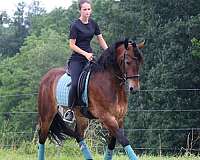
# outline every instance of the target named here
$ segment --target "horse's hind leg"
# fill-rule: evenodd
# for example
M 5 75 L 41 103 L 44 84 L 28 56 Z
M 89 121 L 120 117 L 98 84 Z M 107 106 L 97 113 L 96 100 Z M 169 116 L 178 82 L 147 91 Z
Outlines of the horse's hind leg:
M 47 122 L 45 123 L 40 123 L 39 138 L 38 153 L 38 160 L 44 160 L 45 158 L 45 142 L 47 138 L 48 134 L 48 128 L 44 126 L 48 126 Z
M 39 121 L 39 139 L 38 156 L 38 160 L 44 160 L 45 158 L 45 142 L 48 136 L 49 128 L 53 120 L 55 115 L 57 112 L 57 108 L 55 102 L 56 101 L 52 98 L 53 96 L 49 93 L 53 93 L 48 90 L 48 91 L 45 90 L 43 86 L 40 89 L 40 91 L 38 97 L 38 103 Z
M 92 157 L 92 155 L 87 145 L 84 140 L 84 134 L 85 130 L 88 126 L 88 120 L 85 118 L 80 116 L 80 114 L 76 114 L 76 127 L 75 131 L 78 135 L 76 139 L 76 140 L 79 145 L 85 159 L 86 160 L 90 160 L 94 159 Z
M 53 107 L 50 113 L 52 114 L 49 114 L 45 117 L 41 117 L 40 115 L 39 122 L 39 138 L 38 153 L 38 160 L 44 160 L 45 158 L 45 142 L 48 136 L 49 130 L 49 126 L 50 128 L 51 123 L 53 120 L 55 113 L 56 115 L 56 110 L 53 110 Z
M 116 142 L 116 138 L 115 137 L 111 135 L 109 138 L 108 146 L 107 147 L 106 151 L 104 155 L 104 160 L 112 160 L 113 153 L 115 146 Z

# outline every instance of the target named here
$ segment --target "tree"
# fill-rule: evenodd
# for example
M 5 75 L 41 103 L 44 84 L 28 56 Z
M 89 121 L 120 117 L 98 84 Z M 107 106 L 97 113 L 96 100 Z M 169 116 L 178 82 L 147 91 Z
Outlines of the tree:
M 20 48 L 20 53 L 15 56 L 11 58 L 4 59 L 0 64 L 0 95 L 8 95 L 0 101 L 0 112 L 11 112 L 15 111 L 30 112 L 36 111 L 37 106 L 36 102 L 38 86 L 41 78 L 50 68 L 64 66 L 69 53 L 69 52 L 66 46 L 66 37 L 59 35 L 56 31 L 50 30 L 43 30 L 40 37 L 38 37 L 33 34 L 26 39 L 24 46 Z M 35 126 L 36 121 L 36 115 L 29 115 L 25 114 L 20 116 L 16 116 L 5 114 L 1 119 L 0 126 L 4 126 L 3 123 L 7 120 L 11 121 L 8 129 L 14 128 L 18 131 L 31 131 Z M 35 122 L 35 123 L 30 123 L 23 125 L 26 120 L 30 122 Z M 14 96 L 8 96 L 12 94 Z
M 194 39 L 193 37 L 192 42 L 193 47 L 192 54 L 194 57 L 194 58 L 198 60 L 200 57 L 200 40 L 197 40 L 195 37 Z
M 17 53 L 19 53 L 19 50 L 21 46 L 23 43 L 24 39 L 28 34 L 28 29 L 25 20 L 24 16 L 24 12 L 25 4 L 23 3 L 19 3 L 17 7 L 17 10 L 14 15 L 13 19 L 8 17 L 5 11 L 1 15 L 1 23 L 3 23 L 3 24 L 1 27 L 2 32 L 1 30 L 0 34 L 1 35 L 0 42 L 1 40 L 0 47 L 0 53 L 1 53 L 3 57 L 9 57 L 13 56 Z M 6 24 L 6 28 L 5 26 Z

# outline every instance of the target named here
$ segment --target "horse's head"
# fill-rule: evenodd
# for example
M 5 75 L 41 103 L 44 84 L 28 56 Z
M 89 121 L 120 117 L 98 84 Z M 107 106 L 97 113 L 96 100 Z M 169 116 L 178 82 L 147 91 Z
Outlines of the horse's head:
M 117 57 L 117 61 L 119 66 L 124 80 L 127 80 L 128 82 L 129 91 L 132 93 L 134 93 L 140 89 L 139 78 L 139 72 L 140 64 L 144 63 L 143 62 L 143 57 L 141 52 L 140 49 L 144 47 L 144 42 L 137 44 L 134 42 L 127 39 L 124 41 L 124 45 L 122 45 L 116 48 Z

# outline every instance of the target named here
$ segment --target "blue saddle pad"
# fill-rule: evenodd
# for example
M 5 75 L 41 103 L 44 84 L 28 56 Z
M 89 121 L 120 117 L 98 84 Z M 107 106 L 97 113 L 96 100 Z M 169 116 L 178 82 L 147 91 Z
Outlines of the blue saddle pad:
M 56 95 L 57 105 L 65 107 L 69 106 L 68 105 L 68 96 L 71 85 L 71 77 L 65 73 L 64 75 L 59 78 L 56 88 Z M 88 106 L 88 91 L 87 93 L 89 79 L 90 73 L 91 72 L 88 72 L 85 84 L 84 90 L 82 95 L 82 99 L 84 103 Z

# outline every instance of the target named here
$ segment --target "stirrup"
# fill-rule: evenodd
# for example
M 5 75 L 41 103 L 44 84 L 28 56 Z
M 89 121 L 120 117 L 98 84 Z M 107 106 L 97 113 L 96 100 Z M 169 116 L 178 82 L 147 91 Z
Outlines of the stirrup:
M 72 109 L 68 109 L 64 114 L 63 117 L 63 121 L 70 123 L 73 123 L 75 120 L 75 115 L 73 110 Z M 70 112 L 71 112 L 70 115 L 72 112 L 72 120 L 69 120 L 65 118 L 67 113 Z

